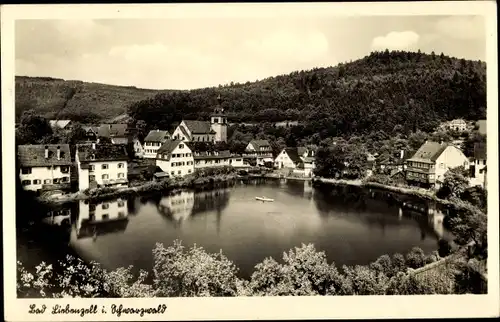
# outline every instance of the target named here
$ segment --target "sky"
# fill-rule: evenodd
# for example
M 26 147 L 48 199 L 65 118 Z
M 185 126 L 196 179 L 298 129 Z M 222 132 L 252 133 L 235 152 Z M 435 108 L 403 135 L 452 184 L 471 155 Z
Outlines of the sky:
M 317 17 L 289 18 L 198 18 L 84 20 L 15 20 L 15 74 L 22 76 L 43 76 L 154 89 L 189 89 L 216 86 L 233 82 L 243 83 L 300 70 L 332 66 L 364 57 L 372 51 L 388 49 L 443 53 L 454 57 L 486 61 L 486 43 L 485 20 L 482 16 L 377 16 L 329 17 L 322 15 Z

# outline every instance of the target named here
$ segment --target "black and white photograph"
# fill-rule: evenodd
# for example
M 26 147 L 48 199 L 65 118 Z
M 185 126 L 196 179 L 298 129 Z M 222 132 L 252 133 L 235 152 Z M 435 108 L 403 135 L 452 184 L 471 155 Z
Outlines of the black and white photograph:
M 498 107 L 496 3 L 483 1 L 396 3 L 236 3 L 140 5 L 2 5 L 2 127 L 5 318 L 9 320 L 175 319 L 311 317 L 409 317 L 498 316 Z

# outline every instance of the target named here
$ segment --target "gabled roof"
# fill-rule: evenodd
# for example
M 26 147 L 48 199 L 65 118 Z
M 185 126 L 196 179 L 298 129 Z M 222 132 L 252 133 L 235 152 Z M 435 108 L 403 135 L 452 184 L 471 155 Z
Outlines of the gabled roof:
M 47 145 L 18 145 L 18 155 L 20 166 L 25 167 L 50 166 L 53 165 L 71 165 L 71 160 L 70 149 L 69 144 L 51 144 Z M 57 158 L 57 147 L 59 147 L 61 152 L 59 161 Z M 45 150 L 46 146 L 48 151 L 48 158 L 45 158 Z
M 127 161 L 128 159 L 127 153 L 125 147 L 121 145 L 105 144 L 95 144 L 95 150 L 91 144 L 86 144 L 84 145 L 80 145 L 77 147 L 78 151 L 78 157 L 80 162 L 108 161 Z
M 486 154 L 486 144 L 484 143 L 475 143 L 474 146 L 474 159 L 477 160 L 486 160 L 487 155 Z
M 127 128 L 128 128 L 127 124 L 103 124 L 99 127 L 98 134 L 99 136 L 104 137 L 123 137 L 127 136 Z
M 154 130 L 150 131 L 144 140 L 146 142 L 164 142 L 171 137 L 170 133 L 167 131 Z
M 180 129 L 185 138 L 186 138 L 190 139 L 190 135 L 189 134 L 183 126 L 181 126 Z
M 173 150 L 183 141 L 174 139 L 170 139 L 166 141 L 165 141 L 161 147 L 157 150 L 157 155 L 161 154 L 165 154 L 169 157 L 165 160 L 169 160 L 170 159 L 170 155 L 173 151 Z
M 97 134 L 99 131 L 99 127 L 97 126 L 81 126 L 83 127 L 81 128 L 87 132 L 91 131 Z
M 449 145 L 445 143 L 439 144 L 441 143 L 430 141 L 425 142 L 409 160 L 414 161 L 432 162 L 436 161 L 439 157 Z
M 72 121 L 70 120 L 50 120 L 49 123 L 51 127 L 58 127 L 63 129 L 64 128 Z
M 216 132 L 211 129 L 211 125 L 209 121 L 186 120 L 185 120 L 183 120 L 184 123 L 190 132 L 194 134 L 205 134 L 214 133 Z
M 261 147 L 271 147 L 268 141 L 269 140 L 253 140 L 249 143 L 257 150 L 260 150 Z
M 291 160 L 296 164 L 297 164 L 303 161 L 302 160 L 299 155 L 298 150 L 298 148 L 294 147 L 288 147 L 283 149 L 285 150 L 285 151 Z

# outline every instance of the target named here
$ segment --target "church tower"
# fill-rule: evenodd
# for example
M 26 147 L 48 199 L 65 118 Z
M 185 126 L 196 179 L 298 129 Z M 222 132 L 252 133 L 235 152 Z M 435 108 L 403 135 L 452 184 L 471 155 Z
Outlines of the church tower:
M 214 113 L 211 116 L 211 127 L 215 132 L 215 142 L 227 142 L 227 117 L 224 113 L 224 111 L 221 107 L 221 99 L 220 94 L 217 99 L 218 101 L 218 106 L 214 109 Z

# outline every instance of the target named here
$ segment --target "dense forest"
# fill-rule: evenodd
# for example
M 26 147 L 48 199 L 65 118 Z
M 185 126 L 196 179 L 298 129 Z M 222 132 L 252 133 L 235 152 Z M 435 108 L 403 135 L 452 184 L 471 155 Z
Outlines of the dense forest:
M 326 138 L 350 135 L 362 135 L 380 131 L 391 134 L 397 125 L 405 133 L 419 131 L 430 132 L 442 121 L 457 118 L 472 120 L 486 118 L 486 63 L 479 61 L 473 61 L 441 55 L 398 51 L 373 52 L 362 59 L 328 68 L 319 68 L 273 77 L 252 83 L 236 84 L 180 92 L 176 91 L 160 94 L 132 104 L 128 107 L 128 114 L 135 120 L 144 120 L 148 128 L 171 128 L 183 118 L 206 119 L 217 103 L 216 96 L 221 95 L 223 106 L 230 122 L 269 122 L 285 120 L 300 120 L 301 126 L 274 135 L 288 142 L 307 137 L 315 137 L 315 144 Z
M 16 118 L 18 122 L 24 112 L 30 110 L 48 119 L 58 118 L 76 120 L 87 123 L 102 121 L 116 117 L 126 112 L 126 106 L 136 101 L 151 97 L 160 92 L 156 90 L 140 89 L 133 87 L 127 87 L 68 80 L 46 77 L 32 77 L 16 76 L 15 81 L 15 96 Z

